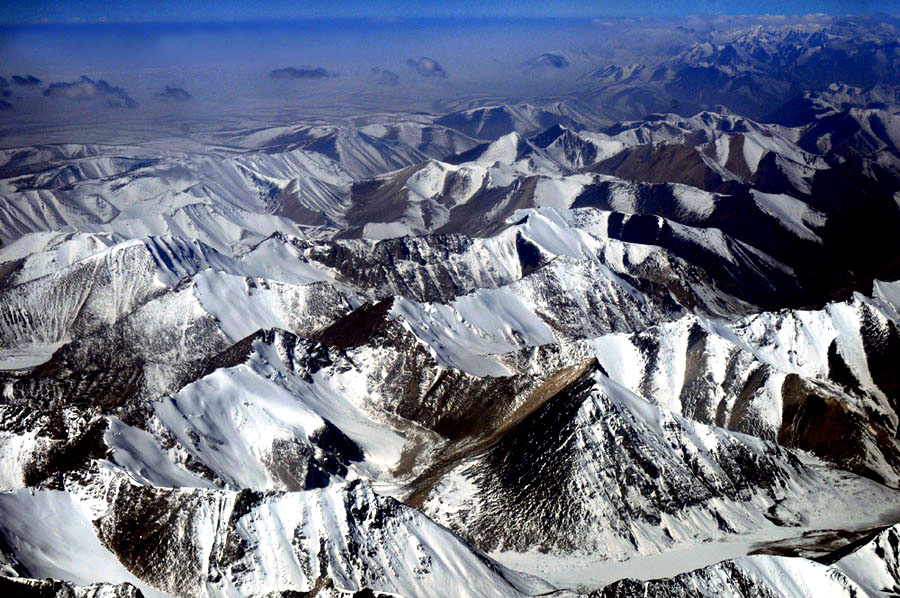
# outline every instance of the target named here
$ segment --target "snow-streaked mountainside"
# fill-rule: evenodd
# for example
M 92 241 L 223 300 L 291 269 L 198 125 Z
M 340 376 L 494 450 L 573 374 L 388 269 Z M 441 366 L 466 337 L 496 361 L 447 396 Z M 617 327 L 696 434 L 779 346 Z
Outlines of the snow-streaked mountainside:
M 606 596 L 894 596 L 900 589 L 900 99 L 891 82 L 897 51 L 881 31 L 862 38 L 852 23 L 829 27 L 756 27 L 689 44 L 658 64 L 600 65 L 588 53 L 547 52 L 518 66 L 538 78 L 571 71 L 579 91 L 539 100 L 447 99 L 444 110 L 313 117 L 266 126 L 229 124 L 212 133 L 122 144 L 47 144 L 0 149 L 0 594 L 73 597 Z M 857 76 L 828 79 L 838 58 Z

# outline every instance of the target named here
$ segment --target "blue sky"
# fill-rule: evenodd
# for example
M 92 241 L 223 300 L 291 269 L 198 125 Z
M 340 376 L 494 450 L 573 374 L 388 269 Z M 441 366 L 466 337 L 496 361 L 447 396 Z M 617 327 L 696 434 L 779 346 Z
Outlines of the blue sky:
M 235 21 L 276 19 L 369 18 L 381 19 L 445 17 L 550 18 L 574 18 L 683 15 L 704 13 L 737 14 L 870 13 L 877 12 L 900 13 L 900 0 L 745 0 L 741 2 L 726 0 L 690 0 L 682 2 L 659 0 L 637 0 L 626 2 L 619 0 L 573 0 L 569 1 L 523 0 L 492 2 L 465 0 L 427 0 L 386 2 L 375 0 L 299 0 L 220 0 L 215 2 L 198 0 L 4 0 L 0 5 L 0 23 L 99 21 Z

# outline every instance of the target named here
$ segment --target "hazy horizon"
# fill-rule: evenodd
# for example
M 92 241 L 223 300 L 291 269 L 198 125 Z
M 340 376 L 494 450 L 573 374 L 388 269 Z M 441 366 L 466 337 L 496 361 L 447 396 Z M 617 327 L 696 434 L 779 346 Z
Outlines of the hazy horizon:
M 160 119 L 208 120 L 245 114 L 272 124 L 300 116 L 339 115 L 377 111 L 447 111 L 471 102 L 561 100 L 578 88 L 584 75 L 603 66 L 639 63 L 651 66 L 700 41 L 727 34 L 732 29 L 752 26 L 823 25 L 845 18 L 822 15 L 766 16 L 725 16 L 717 14 L 678 17 L 612 18 L 445 17 L 396 19 L 387 15 L 382 19 L 362 18 L 279 20 L 274 17 L 236 22 L 210 22 L 30 24 L 0 26 L 1 77 L 34 77 L 40 84 L 6 86 L 7 110 L 0 110 L 0 124 L 8 133 L 18 126 L 156 122 Z M 83 77 L 108 86 L 100 91 L 77 89 Z M 540 61 L 547 54 L 563 56 L 564 69 Z M 412 65 L 423 59 L 439 68 L 433 72 Z M 859 21 L 882 17 L 851 17 Z

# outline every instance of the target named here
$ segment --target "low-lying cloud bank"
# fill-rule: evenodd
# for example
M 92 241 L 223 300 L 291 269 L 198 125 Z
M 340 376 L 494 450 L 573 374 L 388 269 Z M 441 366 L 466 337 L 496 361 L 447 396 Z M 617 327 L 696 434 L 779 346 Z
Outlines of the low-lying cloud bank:
M 80 102 L 101 102 L 108 107 L 121 108 L 135 108 L 138 104 L 123 88 L 109 85 L 105 80 L 95 81 L 84 75 L 78 80 L 73 82 L 53 82 L 43 93 L 44 97 L 59 98 Z
M 322 79 L 336 76 L 322 67 L 310 68 L 302 68 L 286 67 L 272 70 L 269 76 L 276 79 Z
M 528 61 L 529 66 L 540 68 L 545 68 L 562 69 L 570 66 L 569 60 L 561 54 L 550 52 L 541 55 Z
M 163 99 L 179 101 L 186 101 L 191 99 L 194 97 L 189 92 L 182 88 L 166 85 L 163 91 L 155 95 Z
M 431 58 L 423 57 L 417 60 L 415 59 L 407 59 L 407 65 L 415 70 L 420 76 L 427 77 L 433 77 L 446 78 L 447 74 L 441 65 Z
M 395 86 L 399 83 L 399 75 L 392 71 L 375 67 L 372 70 L 372 78 L 373 82 L 380 85 Z
M 36 86 L 41 84 L 42 80 L 30 74 L 25 76 L 16 75 L 12 76 L 12 80 L 15 84 L 23 86 Z

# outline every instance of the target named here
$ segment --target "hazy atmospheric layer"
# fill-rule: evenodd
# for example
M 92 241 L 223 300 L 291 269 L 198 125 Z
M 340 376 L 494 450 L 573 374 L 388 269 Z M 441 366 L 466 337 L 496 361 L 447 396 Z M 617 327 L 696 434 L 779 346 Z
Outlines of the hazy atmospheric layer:
M 700 16 L 679 18 L 557 19 L 355 19 L 229 23 L 117 23 L 29 24 L 0 26 L 4 109 L 0 109 L 0 146 L 17 146 L 46 139 L 65 142 L 104 141 L 104 132 L 83 125 L 104 124 L 121 139 L 124 127 L 154 132 L 208 131 L 234 119 L 254 118 L 264 125 L 323 115 L 357 115 L 368 112 L 411 110 L 441 113 L 475 102 L 506 101 L 545 102 L 578 91 L 585 75 L 609 64 L 625 65 L 636 63 L 652 66 L 699 41 L 727 37 L 736 27 L 797 25 L 809 27 L 837 22 L 836 16 Z M 45 137 L 52 127 L 80 126 L 49 138 Z M 39 79 L 39 84 L 21 85 L 13 77 Z

